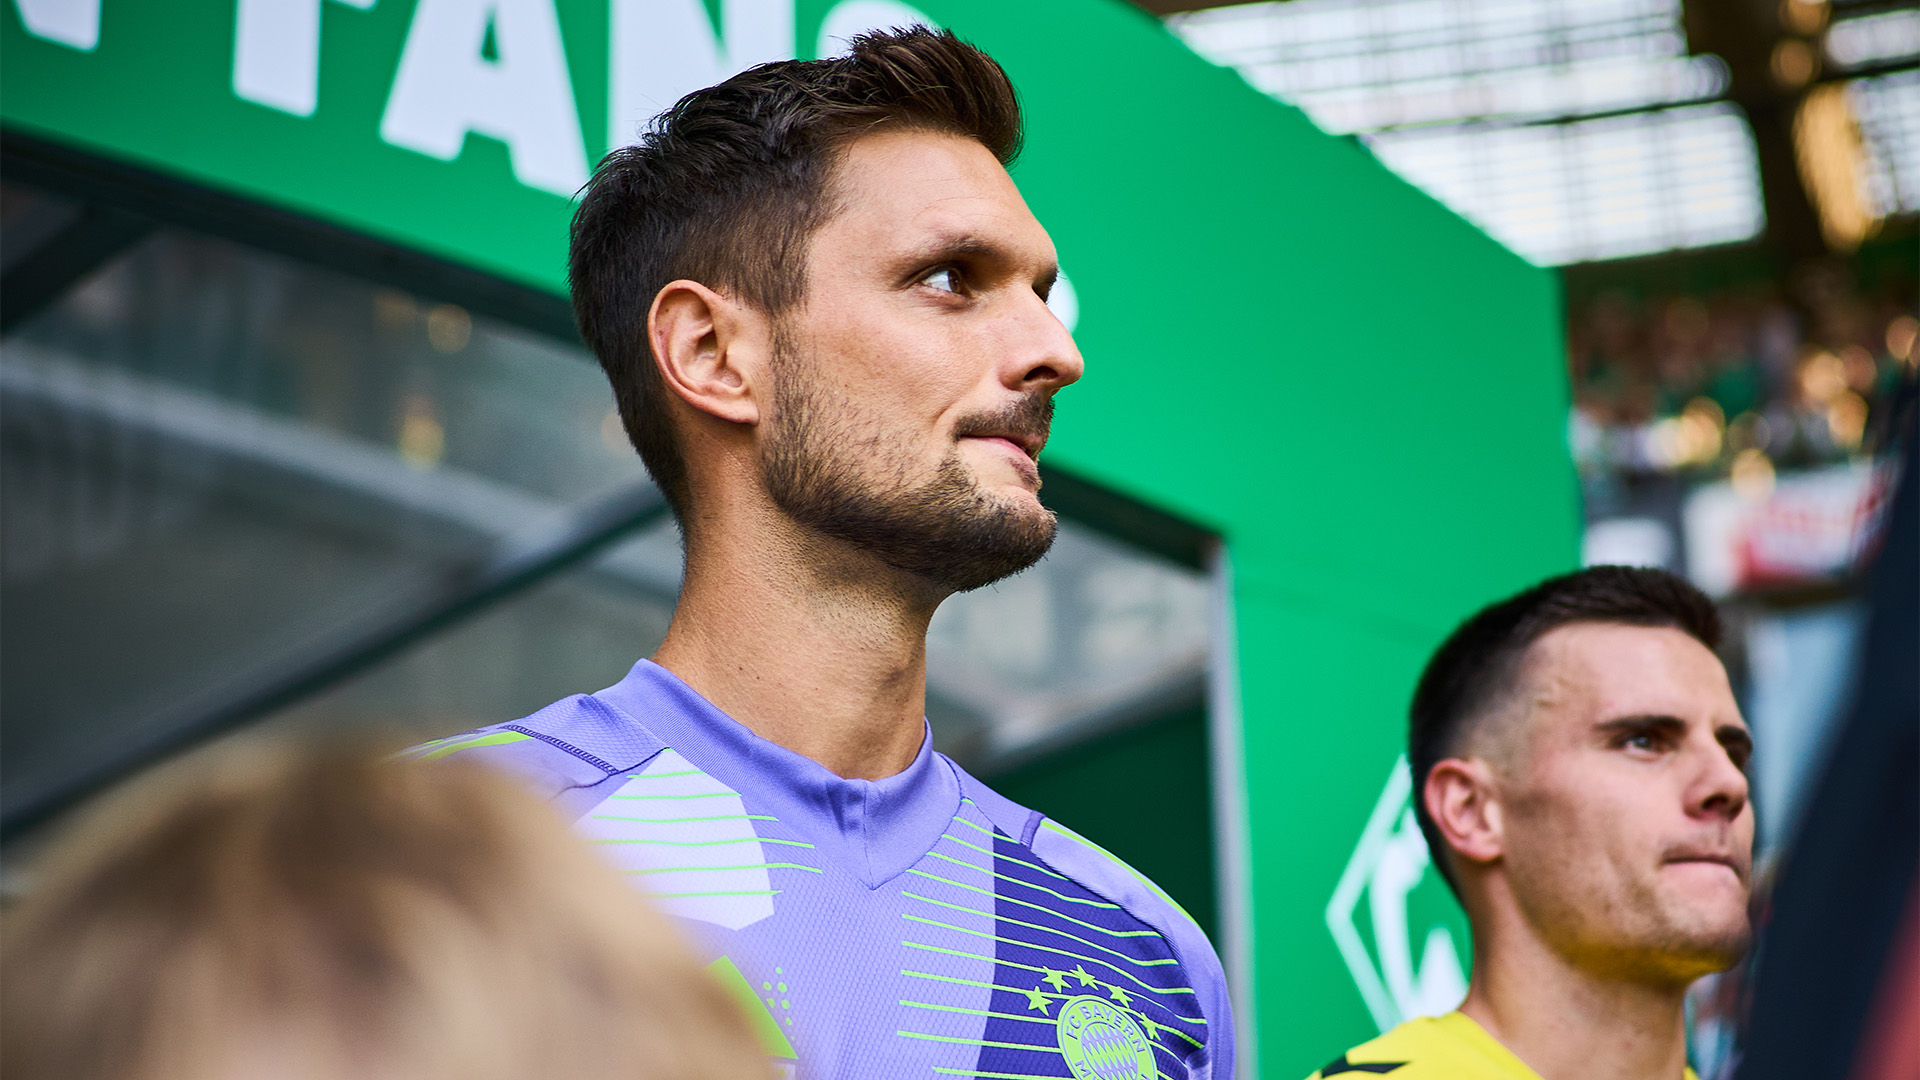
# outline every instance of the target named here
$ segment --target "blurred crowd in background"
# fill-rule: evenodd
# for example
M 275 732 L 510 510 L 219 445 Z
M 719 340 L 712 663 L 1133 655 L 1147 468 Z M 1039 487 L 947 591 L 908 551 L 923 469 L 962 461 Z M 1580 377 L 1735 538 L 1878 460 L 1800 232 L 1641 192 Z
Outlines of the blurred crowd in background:
M 1607 507 L 1617 486 L 1640 474 L 1678 475 L 1698 479 L 1730 479 L 1742 492 L 1759 495 L 1771 489 L 1777 471 L 1847 461 L 1883 445 L 1897 385 L 1920 365 L 1913 278 L 1894 275 L 1865 287 L 1842 267 L 1830 265 L 1808 279 L 1804 307 L 1789 304 L 1775 283 L 1761 282 L 1690 293 L 1635 296 L 1621 290 L 1607 290 L 1569 310 L 1569 363 L 1573 397 L 1571 444 L 1594 509 Z

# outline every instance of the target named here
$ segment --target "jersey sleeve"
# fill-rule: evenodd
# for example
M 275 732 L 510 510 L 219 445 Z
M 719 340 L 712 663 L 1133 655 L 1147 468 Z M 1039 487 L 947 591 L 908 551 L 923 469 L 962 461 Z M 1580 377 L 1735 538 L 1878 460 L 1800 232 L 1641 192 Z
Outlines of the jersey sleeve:
M 1232 1080 L 1234 1073 L 1234 1025 L 1224 971 L 1209 939 L 1188 913 L 1152 881 L 1106 849 L 1049 818 L 1037 817 L 1029 843 L 1032 851 L 1051 866 L 1126 909 L 1131 914 L 1160 932 L 1188 974 L 1207 1020 L 1207 1073 L 1199 1074 L 1215 1080 Z

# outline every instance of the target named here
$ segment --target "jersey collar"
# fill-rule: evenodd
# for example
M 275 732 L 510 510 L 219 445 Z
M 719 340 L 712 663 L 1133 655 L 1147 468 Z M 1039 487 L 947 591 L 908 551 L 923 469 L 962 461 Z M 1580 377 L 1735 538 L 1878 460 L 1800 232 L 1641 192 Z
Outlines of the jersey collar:
M 872 889 L 905 871 L 928 853 L 957 813 L 962 792 L 952 763 L 932 749 L 931 733 L 923 717 L 923 739 L 915 758 L 901 773 L 876 781 L 842 778 L 817 762 L 767 740 L 730 717 L 665 668 L 643 659 L 618 683 L 593 696 L 633 718 L 696 766 L 737 791 L 752 804 L 762 805 L 859 876 Z

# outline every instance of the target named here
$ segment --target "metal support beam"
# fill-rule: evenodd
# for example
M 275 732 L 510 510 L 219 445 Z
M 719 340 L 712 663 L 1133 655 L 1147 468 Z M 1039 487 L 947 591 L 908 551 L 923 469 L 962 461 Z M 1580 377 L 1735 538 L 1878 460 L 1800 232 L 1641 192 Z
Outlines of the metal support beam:
M 1684 23 L 1691 52 L 1718 55 L 1727 66 L 1730 80 L 1727 96 L 1746 114 L 1754 137 L 1766 218 L 1766 242 L 1787 271 L 1828 256 L 1820 228 L 1818 212 L 1800 174 L 1794 144 L 1793 121 L 1817 72 L 1817 66 L 1796 82 L 1775 71 L 1775 53 L 1782 48 L 1801 48 L 1817 58 L 1812 42 L 1781 23 L 1781 5 L 1771 0 L 1684 0 Z
M 97 268 L 147 236 L 154 224 L 145 218 L 97 205 L 77 205 L 46 200 L 11 222 L 0 238 L 0 335 L 8 332 L 44 309 Z
M 669 510 L 659 490 L 649 483 L 625 489 L 582 509 L 564 526 L 533 537 L 503 541 L 489 558 L 455 577 L 428 582 L 390 598 L 357 619 L 148 718 L 99 758 L 28 784 L 17 784 L 0 799 L 0 842 L 4 842 L 138 770 L 328 688 L 453 625 L 585 561 L 619 541 L 661 520 Z
M 471 309 L 573 345 L 579 342 L 568 298 L 392 244 L 312 218 L 8 128 L 0 127 L 0 172 L 9 183 L 118 208 L 165 225 L 216 236 Z

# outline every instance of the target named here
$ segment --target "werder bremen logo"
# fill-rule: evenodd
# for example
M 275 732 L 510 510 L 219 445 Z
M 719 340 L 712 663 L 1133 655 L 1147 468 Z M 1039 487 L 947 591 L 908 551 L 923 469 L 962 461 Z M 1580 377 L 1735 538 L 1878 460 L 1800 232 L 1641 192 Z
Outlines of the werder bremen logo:
M 1457 1007 L 1465 995 L 1466 981 L 1460 948 L 1469 941 L 1463 916 L 1436 868 L 1413 813 L 1409 764 L 1403 754 L 1396 763 L 1325 911 L 1326 923 L 1375 1023 L 1382 1032 L 1412 1017 L 1444 1014 Z M 1417 966 L 1413 945 L 1419 944 Z
M 1134 1018 L 1103 999 L 1088 994 L 1071 998 L 1061 1006 L 1057 1021 L 1056 1033 L 1059 1048 L 1074 1076 L 1080 1080 L 1153 1080 L 1157 1075 L 1151 1044 Z

